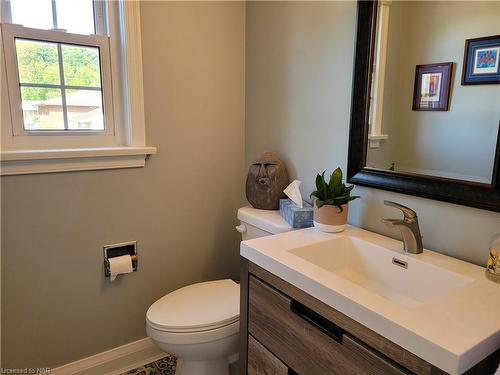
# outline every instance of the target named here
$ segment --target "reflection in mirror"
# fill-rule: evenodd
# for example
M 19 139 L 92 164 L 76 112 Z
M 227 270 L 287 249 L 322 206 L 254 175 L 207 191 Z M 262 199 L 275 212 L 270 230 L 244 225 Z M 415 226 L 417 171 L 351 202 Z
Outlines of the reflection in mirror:
M 500 29 L 500 2 L 463 1 L 458 2 L 380 1 L 378 6 L 373 71 L 372 75 L 366 167 L 398 173 L 405 173 L 440 177 L 477 183 L 492 184 L 500 120 L 500 84 L 462 84 L 462 76 L 465 40 L 499 35 Z M 480 45 L 471 60 L 477 73 L 499 74 L 500 45 L 490 38 Z

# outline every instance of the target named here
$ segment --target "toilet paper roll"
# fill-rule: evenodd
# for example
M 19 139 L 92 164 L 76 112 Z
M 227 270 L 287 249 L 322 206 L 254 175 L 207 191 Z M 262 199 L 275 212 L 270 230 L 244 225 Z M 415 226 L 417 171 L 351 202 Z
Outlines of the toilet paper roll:
M 130 273 L 133 272 L 132 259 L 130 255 L 124 255 L 116 257 L 109 258 L 110 270 L 110 281 L 114 281 L 117 275 L 120 274 Z

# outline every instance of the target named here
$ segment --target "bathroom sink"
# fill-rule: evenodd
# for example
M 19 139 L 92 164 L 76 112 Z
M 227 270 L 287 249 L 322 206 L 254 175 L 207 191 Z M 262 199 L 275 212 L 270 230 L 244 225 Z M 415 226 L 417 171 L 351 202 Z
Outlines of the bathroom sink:
M 408 308 L 415 307 L 471 283 L 473 279 L 418 260 L 418 256 L 410 256 L 390 250 L 380 246 L 355 237 L 343 236 L 330 240 L 289 250 L 289 252 L 325 270 L 384 298 Z
M 241 255 L 248 260 L 250 269 L 255 265 L 289 283 L 325 304 L 381 335 L 428 362 L 451 374 L 461 374 L 498 348 L 500 344 L 500 322 L 497 315 L 500 310 L 500 286 L 485 277 L 485 268 L 425 249 L 419 254 L 406 254 L 402 252 L 403 242 L 349 225 L 344 232 L 336 234 L 323 233 L 313 228 L 309 228 L 241 242 Z

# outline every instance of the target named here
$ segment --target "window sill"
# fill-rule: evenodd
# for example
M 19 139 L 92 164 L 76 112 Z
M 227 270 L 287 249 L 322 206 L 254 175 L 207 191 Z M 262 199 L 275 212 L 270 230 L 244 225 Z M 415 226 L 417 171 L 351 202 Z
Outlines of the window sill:
M 387 140 L 390 137 L 386 134 L 369 134 L 368 137 L 369 143 L 369 147 L 372 148 L 379 148 L 380 146 L 381 141 Z
M 3 151 L 0 153 L 1 165 L 1 175 L 13 175 L 62 172 L 71 171 L 94 170 L 124 168 L 143 167 L 148 156 L 156 153 L 156 147 L 106 147 L 104 148 L 51 149 L 47 150 L 19 150 Z

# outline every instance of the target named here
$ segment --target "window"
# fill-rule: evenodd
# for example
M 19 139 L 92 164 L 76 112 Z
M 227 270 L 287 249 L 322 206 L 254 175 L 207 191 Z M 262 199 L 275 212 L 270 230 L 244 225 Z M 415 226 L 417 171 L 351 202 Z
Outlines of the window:
M 48 133 L 57 131 L 61 134 L 79 132 L 112 133 L 114 129 L 110 63 L 109 58 L 109 46 L 107 38 L 95 35 L 83 36 L 56 31 L 46 31 L 30 29 L 15 25 L 5 25 L 3 31 L 11 109 L 14 124 L 13 131 L 14 135 L 21 135 L 31 132 Z
M 35 132 L 39 134 L 52 135 L 56 132 L 69 134 L 79 132 L 109 134 L 114 132 L 109 43 L 108 35 L 97 35 L 96 30 L 103 32 L 106 28 L 103 17 L 96 17 L 96 11 L 102 12 L 103 2 L 94 3 L 90 0 L 13 0 L 9 1 L 12 24 L 3 25 L 3 35 L 13 126 L 13 135 L 27 135 Z
M 142 100 L 142 71 L 140 49 L 139 4 L 135 2 L 91 0 L 4 0 L 0 2 L 1 10 L 2 70 L 0 75 L 2 99 L 2 173 L 8 172 L 15 161 L 23 160 L 25 172 L 31 168 L 25 166 L 27 159 L 59 158 L 63 159 L 77 155 L 96 158 L 110 154 L 115 158 L 121 154 L 130 159 L 132 154 L 142 158 L 142 166 L 146 154 L 154 153 L 156 149 L 144 147 L 144 120 Z M 107 168 L 114 167 L 107 160 Z M 42 171 L 49 171 L 45 166 Z
M 94 16 L 102 11 L 103 2 L 94 2 L 91 0 L 9 0 L 10 4 L 10 10 L 12 23 L 39 29 L 56 29 L 65 30 L 72 33 L 87 34 L 85 35 L 100 33 L 96 30 L 104 30 L 99 27 L 96 27 L 96 23 L 103 22 L 104 18 Z

